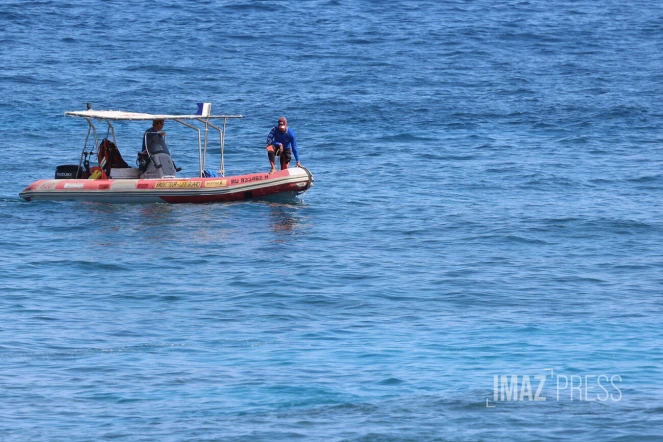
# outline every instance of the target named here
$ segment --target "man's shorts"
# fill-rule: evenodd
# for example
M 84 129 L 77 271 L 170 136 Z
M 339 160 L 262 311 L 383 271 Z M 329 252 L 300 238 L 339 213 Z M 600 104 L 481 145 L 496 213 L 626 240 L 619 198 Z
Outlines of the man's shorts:
M 291 161 L 292 157 L 292 153 L 291 149 L 283 149 L 281 156 L 282 157 L 281 161 L 284 161 L 288 163 Z

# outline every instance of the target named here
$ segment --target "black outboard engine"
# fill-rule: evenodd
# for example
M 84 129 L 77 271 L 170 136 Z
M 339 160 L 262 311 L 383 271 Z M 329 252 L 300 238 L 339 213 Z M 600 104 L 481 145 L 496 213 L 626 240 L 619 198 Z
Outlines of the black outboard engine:
M 79 179 L 83 177 L 84 169 L 78 165 L 61 165 L 56 167 L 55 179 Z

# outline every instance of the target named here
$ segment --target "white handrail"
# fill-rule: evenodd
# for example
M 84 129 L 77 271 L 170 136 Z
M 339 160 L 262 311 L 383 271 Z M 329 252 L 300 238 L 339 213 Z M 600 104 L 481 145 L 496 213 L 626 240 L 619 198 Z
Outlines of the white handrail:
M 206 123 L 206 129 L 207 131 L 207 126 L 211 127 L 219 132 L 220 140 L 220 151 L 221 155 L 220 162 L 220 168 L 219 172 L 220 172 L 222 177 L 225 176 L 224 163 L 224 141 L 225 137 L 226 119 L 224 119 L 224 125 L 223 129 L 222 129 L 207 121 L 201 119 L 197 119 L 201 122 Z
M 201 138 L 200 129 L 190 124 L 185 122 L 178 119 L 174 120 L 183 125 L 193 129 L 197 131 L 198 135 L 198 139 L 199 161 L 199 176 L 203 178 L 203 162 L 202 153 Z

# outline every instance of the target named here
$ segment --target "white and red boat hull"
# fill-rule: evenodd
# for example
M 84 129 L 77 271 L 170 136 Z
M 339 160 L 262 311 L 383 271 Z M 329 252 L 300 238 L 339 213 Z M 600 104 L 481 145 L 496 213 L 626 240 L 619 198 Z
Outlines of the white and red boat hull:
M 44 200 L 58 201 L 71 200 L 111 203 L 204 203 L 238 201 L 246 199 L 267 197 L 292 198 L 302 194 L 313 185 L 313 176 L 307 169 L 296 167 L 269 174 L 261 173 L 225 177 L 205 178 L 120 179 L 52 179 L 36 181 L 22 191 L 19 196 L 27 201 Z

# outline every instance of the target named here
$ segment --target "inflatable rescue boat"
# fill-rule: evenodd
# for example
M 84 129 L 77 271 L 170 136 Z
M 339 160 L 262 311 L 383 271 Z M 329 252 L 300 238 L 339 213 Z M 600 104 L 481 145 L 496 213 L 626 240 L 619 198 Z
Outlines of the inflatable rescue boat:
M 251 198 L 284 199 L 294 199 L 303 194 L 313 185 L 314 179 L 310 171 L 302 167 L 289 168 L 272 173 L 254 173 L 232 176 L 225 176 L 224 163 L 225 129 L 228 120 L 243 117 L 239 115 L 209 115 L 210 103 L 200 103 L 198 113 L 194 115 L 179 115 L 151 114 L 115 111 L 92 110 L 89 105 L 86 111 L 64 112 L 68 116 L 84 118 L 88 124 L 88 132 L 78 164 L 57 166 L 54 179 L 42 179 L 31 184 L 20 193 L 20 197 L 27 201 L 44 200 L 73 200 L 112 203 L 203 203 L 237 201 Z M 156 155 L 150 155 L 150 149 L 146 149 L 145 158 L 139 162 L 139 167 L 130 167 L 122 158 L 117 147 L 113 122 L 119 120 L 141 121 L 172 120 L 196 131 L 198 136 L 199 171 L 196 177 L 181 178 L 174 175 L 147 178 L 144 165 L 150 161 L 158 165 Z M 221 163 L 218 172 L 205 169 L 210 129 L 218 131 Z M 107 123 L 106 137 L 100 141 L 95 123 Z M 96 156 L 99 166 L 90 167 L 90 160 Z M 213 124 L 212 120 L 223 120 L 222 128 Z

